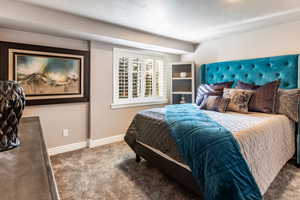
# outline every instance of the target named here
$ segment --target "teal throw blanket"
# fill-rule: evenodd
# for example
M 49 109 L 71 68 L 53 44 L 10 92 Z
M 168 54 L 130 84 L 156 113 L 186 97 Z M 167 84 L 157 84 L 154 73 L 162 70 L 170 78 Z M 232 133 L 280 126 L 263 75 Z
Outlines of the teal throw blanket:
M 172 105 L 166 106 L 166 120 L 171 130 L 171 133 L 175 140 L 184 159 L 190 168 L 203 193 L 205 200 L 259 200 L 263 198 L 253 176 L 252 175 L 248 166 L 240 151 L 239 145 L 231 132 L 216 122 L 195 106 L 191 104 L 184 104 L 182 105 Z

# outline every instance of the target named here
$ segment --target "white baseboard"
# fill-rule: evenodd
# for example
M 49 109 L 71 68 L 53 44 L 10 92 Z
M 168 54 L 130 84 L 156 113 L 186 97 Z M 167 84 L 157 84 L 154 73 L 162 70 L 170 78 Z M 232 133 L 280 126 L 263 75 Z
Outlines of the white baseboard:
M 84 148 L 88 146 L 87 141 L 83 141 L 83 142 L 74 143 L 70 144 L 57 147 L 52 148 L 48 148 L 48 154 L 51 155 L 49 156 L 54 155 L 67 152 L 76 150 Z
M 99 139 L 94 140 L 90 139 L 87 141 L 79 142 L 61 146 L 52 148 L 48 148 L 48 153 L 50 156 L 68 152 L 80 149 L 87 147 L 92 148 L 108 144 L 116 142 L 123 141 L 124 135 L 125 134 L 120 134 L 122 135 L 118 135 L 110 137 Z
M 123 134 L 119 135 L 118 135 L 110 137 L 99 139 L 94 140 L 92 139 L 89 140 L 88 145 L 91 149 L 92 148 L 108 144 L 112 143 L 117 142 L 123 141 L 125 135 Z

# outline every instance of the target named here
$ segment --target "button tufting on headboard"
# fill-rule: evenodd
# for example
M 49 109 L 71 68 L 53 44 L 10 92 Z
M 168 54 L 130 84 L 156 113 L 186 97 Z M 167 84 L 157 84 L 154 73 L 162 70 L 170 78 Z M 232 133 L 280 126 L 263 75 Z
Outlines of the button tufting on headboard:
M 210 84 L 227 81 L 233 81 L 237 82 L 238 80 L 243 81 L 248 83 L 252 83 L 261 85 L 266 83 L 281 78 L 281 83 L 280 87 L 288 89 L 297 88 L 298 84 L 298 55 L 287 55 L 285 56 L 280 56 L 264 58 L 253 59 L 222 62 L 203 65 L 201 71 L 200 75 L 201 81 Z

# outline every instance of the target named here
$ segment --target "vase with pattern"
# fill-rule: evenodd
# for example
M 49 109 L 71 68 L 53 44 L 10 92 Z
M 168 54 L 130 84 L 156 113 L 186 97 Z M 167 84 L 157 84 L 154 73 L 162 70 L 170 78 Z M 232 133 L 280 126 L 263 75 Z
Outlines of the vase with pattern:
M 18 126 L 24 109 L 25 103 L 25 95 L 23 89 L 17 82 L 13 81 L 0 81 L 0 151 L 4 151 L 9 150 L 20 145 L 20 141 L 18 137 Z

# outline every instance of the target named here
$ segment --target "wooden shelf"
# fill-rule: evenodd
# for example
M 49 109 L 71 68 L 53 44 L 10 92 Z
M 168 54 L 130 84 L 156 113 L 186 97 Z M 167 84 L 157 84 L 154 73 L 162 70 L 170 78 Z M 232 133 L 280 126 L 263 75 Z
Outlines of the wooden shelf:
M 171 96 L 172 104 L 179 104 L 183 97 L 187 104 L 188 103 L 193 103 L 195 98 L 194 91 L 194 80 L 195 76 L 194 71 L 194 64 L 192 63 L 173 63 L 172 66 L 171 88 L 170 92 Z M 181 78 L 180 74 L 185 72 L 186 76 Z
M 183 91 L 175 91 L 177 92 L 172 92 L 172 94 L 193 94 L 193 92 Z
M 179 77 L 174 77 L 171 79 L 176 80 L 192 80 L 192 77 L 183 77 L 185 78 Z

